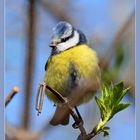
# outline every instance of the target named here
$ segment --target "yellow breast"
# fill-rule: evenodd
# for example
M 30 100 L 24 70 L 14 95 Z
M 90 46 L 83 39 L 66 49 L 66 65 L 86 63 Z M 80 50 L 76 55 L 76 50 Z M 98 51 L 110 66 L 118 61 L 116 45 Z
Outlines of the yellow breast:
M 65 93 L 65 86 L 68 86 L 66 82 L 68 81 L 69 75 L 69 69 L 71 62 L 76 68 L 78 73 L 82 79 L 91 79 L 95 80 L 99 79 L 100 75 L 100 71 L 98 65 L 98 59 L 96 55 L 96 52 L 94 51 L 86 45 L 81 45 L 77 46 L 53 56 L 49 59 L 45 76 L 45 83 L 62 94 L 62 95 L 66 96 L 71 93 Z M 54 102 L 58 102 L 58 101 L 53 94 L 46 90 L 47 95 L 49 99 L 53 100 Z

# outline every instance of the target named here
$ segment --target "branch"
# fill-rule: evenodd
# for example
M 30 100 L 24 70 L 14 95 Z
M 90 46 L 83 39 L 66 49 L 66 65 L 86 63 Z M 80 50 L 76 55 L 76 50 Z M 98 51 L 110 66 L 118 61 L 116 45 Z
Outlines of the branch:
M 108 77 L 107 76 L 108 73 L 108 76 L 111 76 L 112 80 L 117 79 L 117 75 L 118 77 L 117 72 L 120 70 L 116 68 L 118 67 L 119 69 L 122 64 L 123 60 L 123 57 L 122 60 L 119 62 L 121 62 L 119 67 L 117 66 L 117 62 L 114 68 L 113 66 L 111 69 L 108 69 L 110 64 L 110 62 L 115 55 L 117 59 L 118 58 L 121 56 L 118 54 L 118 51 L 119 53 L 118 49 L 121 49 L 122 40 L 125 36 L 126 33 L 135 21 L 134 22 L 135 18 L 135 10 L 133 10 L 131 14 L 130 14 L 125 22 L 121 25 L 116 34 L 111 44 L 111 47 L 108 48 L 105 54 L 101 57 L 100 58 L 99 64 L 101 69 L 103 72 L 102 76 Z M 125 86 L 126 88 L 128 85 L 133 88 L 130 89 L 130 95 L 133 97 L 135 97 L 134 90 L 134 85 L 131 83 L 127 81 L 125 81 Z M 105 78 L 109 83 L 110 79 L 109 80 L 109 81 Z M 116 53 L 117 52 L 117 55 Z
M 23 116 L 23 125 L 26 129 L 27 128 L 29 123 L 30 107 L 31 91 L 33 77 L 34 69 L 35 52 L 35 19 L 36 15 L 35 10 L 35 0 L 28 0 L 29 4 L 28 5 L 28 27 L 27 31 L 28 29 L 27 38 L 28 36 L 27 45 L 27 56 L 25 68 L 26 68 L 25 75 L 26 75 L 25 84 L 25 104 Z
M 124 88 L 123 82 L 121 82 L 115 85 L 111 85 L 111 87 L 103 86 L 102 89 L 102 94 L 100 99 L 96 97 L 95 96 L 96 103 L 97 103 L 100 110 L 101 116 L 100 122 L 95 126 L 89 134 L 88 135 L 83 125 L 85 123 L 81 123 L 78 127 L 81 133 L 78 137 L 77 140 L 89 140 L 101 133 L 104 133 L 104 137 L 108 137 L 109 135 L 108 130 L 111 129 L 107 126 L 104 125 L 117 113 L 127 108 L 130 104 L 128 103 L 120 103 L 120 102 L 124 96 L 128 93 L 129 88 L 125 89 Z M 75 102 L 74 105 L 71 101 L 69 97 L 62 97 L 64 96 L 43 82 L 39 88 L 40 89 L 38 92 L 37 99 L 38 99 L 40 93 L 41 95 L 46 93 L 43 91 L 45 90 L 41 90 L 46 88 L 54 94 L 60 102 L 66 106 L 67 106 L 68 110 L 68 111 L 76 122 L 80 121 L 78 117 L 73 110 L 73 105 L 75 106 Z M 78 94 L 74 94 L 74 96 L 76 99 L 77 102 L 77 95 L 81 100 L 81 96 L 82 98 L 84 97 L 83 94 L 76 92 Z M 36 106 L 37 111 L 42 111 L 37 109 L 39 109 L 38 104 L 38 100 L 36 100 L 37 101 Z M 61 118 L 63 117 L 58 117 L 56 121 L 57 122 L 63 119 Z M 65 109 L 63 113 L 61 111 L 61 115 L 66 116 L 64 115 Z M 83 91 L 84 94 L 86 92 L 82 90 L 84 89 L 84 87 L 81 91 Z M 41 109 L 42 107 L 42 101 L 41 102 Z M 44 99 L 41 97 L 40 96 L 41 100 Z M 93 85 L 92 83 L 91 85 Z M 44 95 L 42 96 L 44 97 Z
M 44 127 L 43 129 L 40 130 L 42 131 L 37 132 L 33 132 L 27 129 L 21 128 L 17 128 L 12 126 L 8 123 L 6 122 L 5 128 L 7 129 L 5 129 L 6 133 L 5 131 L 6 135 L 6 140 L 26 140 L 24 139 L 29 140 L 37 140 L 39 139 L 41 135 L 43 130 L 45 131 Z M 11 102 L 15 95 L 19 92 L 19 88 L 16 86 L 14 87 L 13 87 L 11 91 L 8 95 L 5 100 L 5 107 L 7 107 L 7 105 Z
M 130 15 L 126 21 L 120 28 L 116 34 L 116 35 L 112 42 L 112 45 L 110 46 L 113 46 L 106 51 L 107 53 L 101 58 L 100 59 L 100 66 L 102 70 L 103 68 L 103 70 L 107 68 L 109 64 L 111 59 L 114 55 L 114 54 L 116 51 L 117 47 L 119 47 L 120 42 L 122 38 L 122 36 L 124 33 L 128 28 L 128 26 L 129 28 L 135 16 L 135 10 L 133 10 L 133 11 Z
M 54 4 L 53 2 L 47 2 L 46 0 L 46 2 L 42 0 L 37 1 L 39 2 L 39 3 L 44 9 L 45 10 L 51 13 L 56 19 L 57 20 L 59 21 L 62 20 L 72 23 L 73 22 L 71 18 L 67 13 L 64 7 L 68 7 L 66 6 L 67 2 L 68 1 L 63 1 L 66 3 L 65 6 L 63 2 L 63 5 L 57 4 L 59 3 Z
M 40 136 L 39 132 L 33 132 L 29 130 L 22 128 L 17 128 L 12 126 L 7 123 L 6 124 L 6 140 L 8 139 L 11 140 L 37 140 L 41 137 Z
M 40 107 L 42 110 L 42 101 L 43 100 L 42 96 L 42 94 L 45 94 L 44 87 L 51 91 L 58 99 L 59 101 L 60 99 L 60 102 L 66 105 L 68 109 L 68 110 L 75 121 L 76 122 L 80 121 L 79 120 L 79 117 L 77 116 L 73 110 L 71 105 L 69 103 L 68 99 L 62 96 L 62 94 L 61 94 L 55 90 L 53 89 L 49 86 L 44 83 L 41 84 L 42 89 L 40 89 L 40 86 L 39 88 L 40 90 L 38 92 L 36 103 L 36 108 L 39 114 L 40 113 L 41 113 Z M 78 127 L 82 135 L 85 136 L 86 135 L 86 131 L 84 127 L 83 128 L 83 124 L 79 125 Z M 41 99 L 40 97 L 41 100 L 40 100 L 41 104 L 40 103 L 38 107 L 38 102 L 39 94 L 41 94 Z M 40 91 L 41 90 L 41 93 L 39 93 Z
M 26 140 L 24 139 L 29 140 L 38 140 L 42 133 L 40 132 L 42 131 L 36 132 L 32 132 L 32 131 L 21 128 L 16 128 L 12 126 L 8 123 L 5 124 L 5 129 L 6 133 L 5 131 L 6 136 L 6 140 Z M 7 105 L 11 102 L 15 95 L 19 92 L 19 88 L 15 86 L 8 95 L 5 100 L 5 107 L 7 107 Z
M 8 102 L 12 102 L 11 101 L 15 95 L 19 92 L 19 88 L 17 87 L 13 87 L 13 88 L 6 98 L 5 101 L 5 107 L 10 103 Z
M 105 126 L 107 122 L 111 120 L 117 113 L 129 107 L 130 105 L 130 103 L 121 103 L 121 101 L 126 94 L 128 93 L 129 89 L 129 88 L 124 89 L 124 85 L 123 82 L 121 82 L 114 85 L 112 84 L 109 88 L 109 86 L 102 85 L 102 93 L 100 98 L 95 97 L 96 102 L 99 108 L 101 117 L 99 122 L 92 130 L 87 136 L 86 139 L 81 138 L 79 135 L 78 140 L 89 140 L 97 135 L 101 133 L 104 133 L 104 137 L 109 137 L 108 129 L 109 131 L 110 127 L 106 126 Z

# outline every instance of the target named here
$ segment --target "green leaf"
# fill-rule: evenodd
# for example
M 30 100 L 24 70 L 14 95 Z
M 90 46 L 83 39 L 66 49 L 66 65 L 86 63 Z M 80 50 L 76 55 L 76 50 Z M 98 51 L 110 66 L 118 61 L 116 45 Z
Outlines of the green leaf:
M 102 93 L 101 100 L 103 101 L 104 100 L 106 96 L 105 91 L 105 85 L 102 85 Z
M 97 103 L 99 107 L 102 120 L 105 118 L 105 108 L 101 101 L 102 100 L 100 100 L 95 96 L 96 103 Z
M 125 109 L 130 106 L 130 103 L 125 103 L 127 104 L 122 103 L 118 105 L 117 105 L 115 109 L 113 111 L 113 115 Z
M 105 101 L 104 100 L 109 94 L 108 95 L 109 91 L 109 87 L 108 89 L 107 85 L 102 85 L 102 92 L 101 101 Z
M 120 96 L 122 95 L 123 89 L 123 82 L 121 82 L 117 84 L 112 87 L 112 94 L 114 102 L 119 102 L 120 100 Z
M 109 138 L 109 133 L 106 131 L 102 131 L 104 132 L 104 136 L 105 138 Z
M 102 87 L 102 95 L 100 99 L 102 102 L 105 108 L 105 109 L 109 111 L 112 107 L 112 101 L 110 100 L 111 96 L 111 91 L 109 87 L 104 85 Z
M 107 126 L 105 126 L 104 128 L 103 126 L 103 130 L 109 130 L 111 128 Z
M 100 99 L 96 97 L 95 98 L 97 104 L 100 110 L 101 117 L 100 121 L 93 130 L 94 133 L 97 134 L 100 132 L 103 132 L 104 133 L 104 137 L 109 137 L 109 133 L 106 131 L 110 129 L 108 126 L 104 127 L 107 122 L 117 113 L 127 108 L 130 104 L 128 103 L 120 103 L 120 102 L 124 96 L 125 96 L 129 89 L 130 88 L 124 89 L 124 87 L 123 82 L 121 82 L 114 85 L 112 83 L 109 89 L 109 86 L 103 85 L 102 88 L 102 94 Z
M 123 90 L 122 94 L 118 97 L 117 103 L 119 103 L 122 99 L 128 92 L 130 88 L 126 88 L 128 89 Z

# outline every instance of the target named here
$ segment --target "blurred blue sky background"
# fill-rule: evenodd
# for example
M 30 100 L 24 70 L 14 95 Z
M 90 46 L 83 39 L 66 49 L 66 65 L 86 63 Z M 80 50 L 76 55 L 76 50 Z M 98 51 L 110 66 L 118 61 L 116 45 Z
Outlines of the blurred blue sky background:
M 27 28 L 26 30 L 27 20 L 27 8 L 28 2 L 25 0 L 12 0 L 4 2 L 6 6 L 5 13 L 6 31 L 5 56 L 5 98 L 13 86 L 17 85 L 20 89 L 19 95 L 17 95 L 6 109 L 6 120 L 13 125 L 17 126 L 21 126 L 21 119 L 23 115 L 23 104 L 25 72 L 26 66 L 25 67 L 26 50 Z M 91 43 L 93 37 L 93 44 L 98 45 L 94 47 L 98 52 L 100 56 L 108 46 L 121 24 L 125 22 L 125 21 L 134 9 L 135 5 L 134 0 L 78 0 L 76 1 L 72 0 L 67 2 L 66 7 L 64 7 L 71 19 L 74 26 L 80 29 L 84 32 Z M 41 5 L 37 4 L 36 31 L 36 44 L 35 65 L 33 81 L 32 94 L 30 122 L 30 128 L 34 131 L 39 130 L 50 118 L 53 114 L 55 110 L 52 102 L 45 97 L 42 114 L 38 118 L 35 108 L 35 98 L 37 91 L 38 84 L 43 80 L 45 72 L 44 67 L 51 50 L 48 46 L 49 44 L 53 26 L 57 23 L 56 18 L 48 11 L 43 9 Z M 109 140 L 125 140 L 123 139 L 131 140 L 135 140 L 135 115 L 134 104 L 130 107 L 116 116 L 109 122 L 110 127 L 111 127 Z M 80 111 L 83 116 L 87 122 L 85 122 L 85 127 L 89 130 L 97 123 L 99 114 L 96 103 L 93 99 L 91 102 L 85 105 L 80 106 Z M 56 128 L 47 135 L 42 136 L 42 140 L 46 139 L 53 140 L 57 138 L 64 139 L 65 134 L 68 140 L 75 139 L 79 132 L 72 129 L 70 125 L 65 127 L 59 126 L 61 127 Z M 58 5 L 62 5 L 62 0 L 57 0 Z M 123 100 L 125 101 L 133 101 L 130 97 Z M 100 136 L 96 139 L 102 139 L 102 136 Z M 97 40 L 95 39 L 95 35 L 97 35 Z M 73 121 L 71 118 L 71 125 Z M 93 119 L 92 124 L 90 121 Z M 98 48 L 99 45 L 101 49 Z

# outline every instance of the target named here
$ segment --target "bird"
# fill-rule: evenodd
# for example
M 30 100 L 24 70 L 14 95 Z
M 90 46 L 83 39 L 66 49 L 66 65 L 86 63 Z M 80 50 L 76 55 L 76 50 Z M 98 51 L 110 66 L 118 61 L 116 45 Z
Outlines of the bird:
M 50 43 L 49 47 L 51 47 L 51 53 L 45 65 L 45 75 L 44 82 L 52 88 L 54 89 L 65 97 L 68 98 L 73 97 L 72 100 L 78 98 L 76 97 L 80 95 L 80 89 L 83 94 L 83 98 L 74 104 L 75 109 L 79 117 L 79 119 L 83 120 L 77 108 L 80 105 L 88 102 L 94 97 L 95 93 L 95 84 L 98 88 L 100 85 L 100 79 L 101 75 L 100 68 L 98 63 L 98 59 L 97 54 L 88 44 L 88 43 L 87 39 L 84 33 L 80 30 L 76 28 L 69 23 L 65 21 L 61 21 L 57 23 L 53 29 Z M 65 125 L 69 124 L 69 116 L 70 116 L 69 112 L 66 114 L 64 118 L 60 122 L 56 121 L 58 117 L 59 114 L 65 110 L 65 106 L 59 105 L 60 103 L 59 99 L 54 95 L 46 88 L 46 93 L 48 98 L 57 106 L 56 109 L 55 113 L 51 121 L 50 120 L 50 124 L 55 125 L 56 125 L 60 124 Z M 91 84 L 92 83 L 90 87 L 86 85 L 89 85 L 89 80 Z

